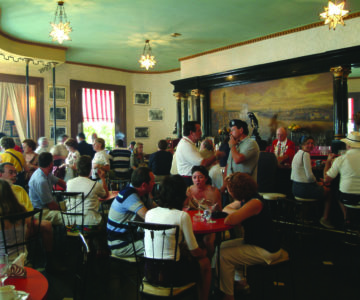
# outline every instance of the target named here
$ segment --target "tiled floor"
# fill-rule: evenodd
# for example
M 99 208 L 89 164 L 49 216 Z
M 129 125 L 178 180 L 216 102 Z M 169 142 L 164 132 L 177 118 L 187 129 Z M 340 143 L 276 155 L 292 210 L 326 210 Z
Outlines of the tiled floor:
M 289 264 L 278 267 L 277 280 L 286 284 L 278 287 L 273 287 L 271 278 L 266 278 L 263 286 L 262 281 L 263 271 L 249 269 L 249 281 L 251 289 L 250 295 L 238 295 L 235 299 L 275 299 L 279 300 L 298 299 L 317 300 L 321 299 L 332 300 L 339 299 L 356 300 L 360 299 L 360 254 L 359 247 L 350 246 L 344 243 L 344 236 L 341 232 L 314 229 L 312 234 L 306 234 L 300 238 L 295 232 L 287 231 L 282 227 L 281 231 L 290 233 L 283 237 L 283 246 L 289 253 L 291 257 Z M 127 300 L 136 299 L 136 289 L 130 280 L 128 266 L 114 262 L 106 257 L 93 257 L 89 265 L 87 285 L 85 289 L 86 294 L 85 299 L 112 299 L 117 300 L 122 299 Z M 49 281 L 48 300 L 60 300 L 73 297 L 72 290 L 71 275 L 59 273 L 57 274 L 45 274 Z M 211 299 L 221 299 L 221 295 L 217 293 L 212 295 Z

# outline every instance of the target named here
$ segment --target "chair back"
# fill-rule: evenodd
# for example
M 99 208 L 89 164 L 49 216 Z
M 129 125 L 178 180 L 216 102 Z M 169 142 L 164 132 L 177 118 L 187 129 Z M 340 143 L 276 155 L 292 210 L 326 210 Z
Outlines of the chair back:
M 55 192 L 56 199 L 59 205 L 63 223 L 65 226 L 68 234 L 72 234 L 77 235 L 79 231 L 84 234 L 84 192 L 64 192 Z
M 123 179 L 109 179 L 108 182 L 108 187 L 109 191 L 120 191 L 126 187 L 130 182 L 130 179 L 126 179 L 127 178 Z
M 32 243 L 39 238 L 40 234 L 40 228 L 42 216 L 42 209 L 34 209 L 33 211 L 21 213 L 14 214 L 0 217 L 1 232 L 0 247 L 0 252 L 8 254 L 10 260 L 14 259 L 22 253 L 26 252 L 26 247 Z
M 102 218 L 104 222 L 107 222 L 108 218 L 108 214 L 113 201 L 115 200 L 113 199 L 108 199 L 110 200 L 102 201 L 101 200 L 100 206 L 100 210 L 102 217 Z
M 174 284 L 173 276 L 176 272 L 175 265 L 178 254 L 179 230 L 179 225 L 160 224 L 131 221 L 127 224 L 129 224 L 135 254 L 135 247 L 136 235 L 139 230 L 143 230 L 145 233 L 145 240 L 144 244 L 145 248 L 144 256 L 140 258 L 136 253 L 137 260 L 142 259 L 145 261 L 145 275 L 146 279 L 149 283 L 163 286 L 173 288 Z

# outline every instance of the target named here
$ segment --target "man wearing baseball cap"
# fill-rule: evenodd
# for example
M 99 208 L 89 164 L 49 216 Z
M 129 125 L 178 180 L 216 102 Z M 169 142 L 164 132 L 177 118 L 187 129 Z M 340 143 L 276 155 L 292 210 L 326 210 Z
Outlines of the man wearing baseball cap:
M 324 182 L 327 183 L 331 182 L 340 173 L 340 182 L 339 186 L 340 196 L 340 205 L 344 214 L 344 218 L 346 219 L 346 210 L 343 204 L 360 205 L 360 132 L 350 132 L 345 139 L 340 140 L 345 143 L 347 149 L 346 153 L 334 159 L 334 153 L 329 154 L 324 170 Z
M 257 170 L 259 155 L 259 148 L 257 142 L 248 136 L 249 132 L 247 123 L 239 119 L 234 119 L 229 122 L 230 132 L 230 138 L 229 142 L 230 152 L 228 159 L 227 164 L 225 171 L 226 176 L 236 172 L 240 172 L 249 174 L 256 182 L 257 178 Z

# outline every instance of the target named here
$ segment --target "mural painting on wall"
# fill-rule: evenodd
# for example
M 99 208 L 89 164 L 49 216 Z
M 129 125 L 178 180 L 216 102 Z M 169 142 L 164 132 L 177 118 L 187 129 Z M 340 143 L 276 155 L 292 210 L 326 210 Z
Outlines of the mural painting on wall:
M 229 120 L 236 118 L 244 120 L 249 124 L 249 129 L 251 128 L 247 113 L 253 111 L 259 122 L 259 131 L 260 137 L 264 140 L 270 141 L 275 138 L 276 130 L 279 127 L 291 128 L 294 132 L 292 132 L 294 138 L 302 134 L 310 134 L 314 136 L 319 144 L 325 144 L 330 142 L 333 136 L 333 84 L 331 72 L 312 75 L 302 76 L 236 86 L 212 90 L 210 96 L 212 120 L 212 135 L 216 135 L 218 130 L 228 126 Z M 288 129 L 290 137 L 292 131 Z

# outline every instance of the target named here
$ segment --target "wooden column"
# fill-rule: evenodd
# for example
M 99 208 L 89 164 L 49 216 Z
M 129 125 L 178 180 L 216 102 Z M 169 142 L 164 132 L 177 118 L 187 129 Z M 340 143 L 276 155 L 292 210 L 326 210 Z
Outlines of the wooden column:
M 351 68 L 340 66 L 329 69 L 333 74 L 333 97 L 334 105 L 333 109 L 334 129 L 334 139 L 339 140 L 345 137 L 347 132 L 348 115 L 348 89 L 347 80 L 348 76 L 351 72 Z
M 188 94 L 186 93 L 182 93 L 181 96 L 182 115 L 182 124 L 183 124 L 188 121 L 189 121 L 188 108 Z M 182 131 L 182 128 L 181 129 Z
M 201 122 L 201 114 L 200 97 L 200 90 L 198 89 L 193 89 L 191 92 L 192 97 L 194 100 L 194 120 Z
M 201 127 L 203 135 L 203 137 L 209 136 L 209 129 L 208 131 L 209 126 L 208 121 L 209 121 L 207 117 L 208 113 L 207 109 L 208 110 L 209 109 L 206 102 L 206 98 L 204 93 L 202 91 L 200 94 L 200 101 L 201 119 Z
M 178 92 L 176 93 L 174 93 L 174 95 L 176 99 L 176 121 L 177 137 L 180 138 L 182 137 L 182 113 L 181 102 L 181 98 L 182 94 Z

